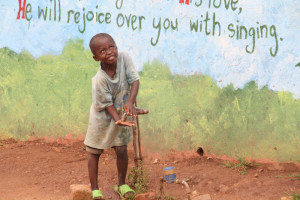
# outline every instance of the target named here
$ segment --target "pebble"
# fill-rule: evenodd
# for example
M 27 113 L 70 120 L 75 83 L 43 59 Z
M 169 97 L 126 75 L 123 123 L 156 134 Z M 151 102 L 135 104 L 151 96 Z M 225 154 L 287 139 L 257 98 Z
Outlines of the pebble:
M 220 185 L 219 190 L 221 192 L 225 193 L 229 191 L 230 189 L 228 186 L 224 185 Z
M 135 200 L 156 200 L 156 196 L 155 193 L 151 192 L 147 193 L 145 193 L 136 195 Z
M 281 199 L 279 200 L 293 200 L 293 197 L 291 196 L 287 197 L 281 197 Z
M 210 194 L 203 194 L 205 195 L 200 195 L 192 198 L 192 200 L 211 200 L 211 198 Z

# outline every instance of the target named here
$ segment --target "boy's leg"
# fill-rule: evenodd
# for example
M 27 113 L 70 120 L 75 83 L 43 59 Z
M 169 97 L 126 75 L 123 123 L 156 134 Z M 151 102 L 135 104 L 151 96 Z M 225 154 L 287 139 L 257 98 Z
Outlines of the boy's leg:
M 123 145 L 125 146 L 117 146 L 113 147 L 116 153 L 117 157 L 117 161 L 118 177 L 118 186 L 119 187 L 115 188 L 115 191 L 121 192 L 124 198 L 134 195 L 134 191 L 127 185 L 125 185 L 125 182 L 128 165 L 128 158 L 127 149 L 127 145 Z M 122 186 L 122 190 L 121 188 L 120 186 Z
M 128 166 L 128 158 L 127 149 L 127 145 L 122 145 L 124 146 L 115 146 L 114 149 L 117 157 L 117 161 L 118 177 L 118 186 L 124 185 L 125 184 L 125 180 Z
M 100 154 L 95 154 L 89 153 L 88 160 L 88 167 L 89 177 L 91 185 L 91 189 L 93 190 L 97 190 L 99 189 L 98 184 L 98 164 L 100 156 Z
M 87 146 L 86 145 L 86 150 L 89 154 L 88 159 L 88 167 L 89 177 L 91 185 L 91 189 L 93 190 L 97 190 L 99 189 L 98 184 L 98 165 L 100 156 L 103 152 L 105 150 L 101 149 L 98 149 Z

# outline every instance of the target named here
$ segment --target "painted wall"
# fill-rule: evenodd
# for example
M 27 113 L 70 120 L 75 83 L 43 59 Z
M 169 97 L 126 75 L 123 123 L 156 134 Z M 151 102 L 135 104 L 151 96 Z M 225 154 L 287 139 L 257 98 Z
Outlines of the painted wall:
M 4 137 L 10 136 L 27 138 L 31 135 L 61 137 L 69 133 L 77 135 L 86 133 L 89 107 L 91 103 L 91 77 L 96 73 L 98 66 L 92 59 L 88 46 L 90 38 L 98 32 L 107 32 L 113 36 L 120 50 L 129 52 L 141 75 L 141 86 L 138 99 L 140 107 L 148 107 L 151 111 L 151 115 L 142 117 L 141 123 L 147 148 L 165 148 L 190 149 L 201 146 L 211 153 L 239 156 L 263 157 L 285 161 L 289 160 L 300 161 L 300 40 L 298 36 L 300 29 L 300 2 L 295 0 L 279 1 L 275 0 L 150 0 L 143 1 L 129 0 L 66 1 L 60 0 L 16 0 L 7 2 L 0 2 L 0 65 L 1 69 L 0 74 L 0 134 Z

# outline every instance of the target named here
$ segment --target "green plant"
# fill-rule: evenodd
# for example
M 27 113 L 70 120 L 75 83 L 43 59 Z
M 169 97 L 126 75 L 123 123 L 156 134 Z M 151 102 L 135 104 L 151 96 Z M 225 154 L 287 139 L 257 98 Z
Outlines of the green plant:
M 300 194 L 291 194 L 291 195 L 293 198 L 293 200 L 300 200 Z
M 165 195 L 164 200 L 175 200 L 175 198 L 170 196 L 166 196 Z
M 297 190 L 293 190 L 289 192 L 284 193 L 286 194 L 287 197 L 288 195 L 288 198 L 292 198 L 292 200 L 300 200 L 300 194 L 295 191 Z
M 232 166 L 229 160 L 228 162 L 227 160 L 226 164 L 224 164 L 220 165 L 226 168 L 231 168 Z
M 296 174 L 291 174 L 287 176 L 281 176 L 279 175 L 274 177 L 277 178 L 292 178 L 293 179 L 300 180 L 300 173 Z
M 148 188 L 147 184 L 148 176 L 149 173 L 147 171 L 143 166 L 142 161 L 138 161 L 138 166 L 132 168 L 128 176 L 128 178 L 130 186 L 134 188 L 136 193 L 137 194 L 147 192 Z
M 238 157 L 238 162 L 236 163 L 226 162 L 226 164 L 220 165 L 227 168 L 237 169 L 242 175 L 244 175 L 248 172 L 247 171 L 248 168 L 260 165 L 260 164 L 252 162 L 249 162 L 245 159 L 247 158 L 242 157 Z
M 296 174 L 292 174 L 288 176 L 291 178 L 294 178 L 298 180 L 300 180 L 300 173 Z
M 156 199 L 159 200 L 175 200 L 175 198 L 171 196 L 164 195 L 162 196 L 157 196 Z
M 260 165 L 260 164 L 252 162 L 249 162 L 245 159 L 247 158 L 242 157 L 238 157 L 238 163 L 235 163 L 233 166 L 233 168 L 238 169 L 239 172 L 243 175 L 247 173 L 247 168 L 248 168 Z

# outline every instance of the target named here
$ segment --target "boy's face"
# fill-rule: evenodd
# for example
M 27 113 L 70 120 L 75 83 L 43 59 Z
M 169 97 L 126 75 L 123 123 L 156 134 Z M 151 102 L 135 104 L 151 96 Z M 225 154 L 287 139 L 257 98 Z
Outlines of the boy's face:
M 93 49 L 94 55 L 93 57 L 95 61 L 101 61 L 102 64 L 107 65 L 107 64 L 109 65 L 117 63 L 117 61 L 118 51 L 115 43 L 111 38 L 107 37 L 103 37 L 99 38 L 96 38 L 93 42 Z

